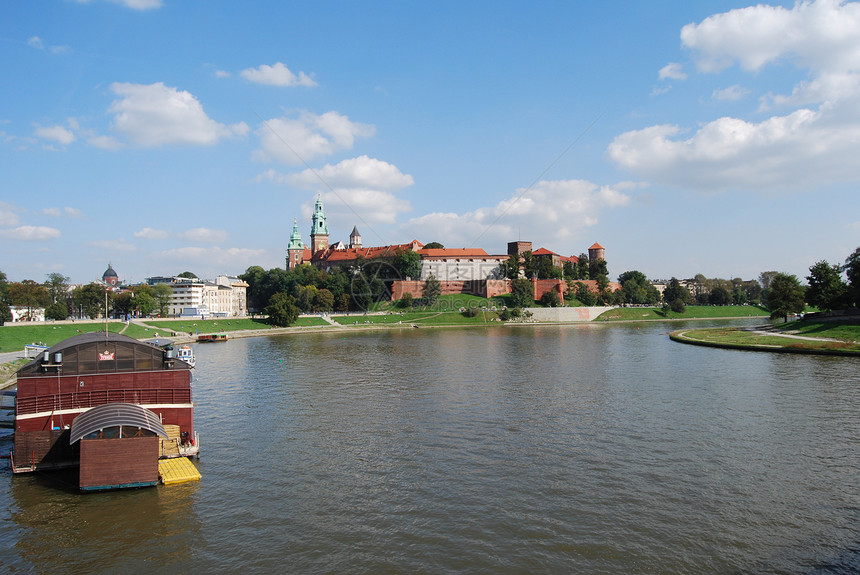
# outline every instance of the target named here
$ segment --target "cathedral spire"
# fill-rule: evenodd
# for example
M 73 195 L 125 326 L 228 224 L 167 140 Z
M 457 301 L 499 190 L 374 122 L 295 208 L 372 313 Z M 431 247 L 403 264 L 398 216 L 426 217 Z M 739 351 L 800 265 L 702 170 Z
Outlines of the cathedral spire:
M 315 210 L 312 219 L 311 241 L 313 253 L 328 247 L 328 239 L 329 233 L 326 222 L 326 216 L 320 194 L 315 205 Z

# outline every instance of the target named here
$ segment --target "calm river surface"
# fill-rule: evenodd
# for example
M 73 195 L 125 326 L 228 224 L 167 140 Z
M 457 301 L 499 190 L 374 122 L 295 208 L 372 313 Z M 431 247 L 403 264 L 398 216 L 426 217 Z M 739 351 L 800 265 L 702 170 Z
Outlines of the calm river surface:
M 200 483 L 87 495 L 70 492 L 56 476 L 0 476 L 0 564 L 8 572 L 67 573 L 691 573 L 852 573 L 860 570 L 860 374 L 857 359 L 781 355 L 700 348 L 671 342 L 666 334 L 681 323 L 404 330 L 369 333 L 321 333 L 247 339 L 197 346 L 194 380 L 195 417 L 201 437 Z M 0 443 L 7 454 L 11 443 L 6 437 Z

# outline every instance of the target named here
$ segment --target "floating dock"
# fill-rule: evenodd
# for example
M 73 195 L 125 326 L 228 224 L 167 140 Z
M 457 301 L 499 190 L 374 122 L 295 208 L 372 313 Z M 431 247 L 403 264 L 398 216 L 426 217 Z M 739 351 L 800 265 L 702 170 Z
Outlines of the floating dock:
M 158 470 L 159 476 L 163 484 L 168 485 L 200 480 L 202 476 L 192 462 L 188 458 L 182 457 L 177 458 L 165 459 L 158 460 Z

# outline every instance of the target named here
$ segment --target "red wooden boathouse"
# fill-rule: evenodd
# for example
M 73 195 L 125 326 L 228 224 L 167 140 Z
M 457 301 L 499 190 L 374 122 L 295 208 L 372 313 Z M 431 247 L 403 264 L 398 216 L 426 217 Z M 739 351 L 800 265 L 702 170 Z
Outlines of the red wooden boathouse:
M 81 462 L 81 441 L 71 441 L 71 427 L 77 417 L 93 408 L 107 404 L 131 404 L 152 412 L 163 425 L 178 426 L 182 440 L 177 455 L 195 455 L 200 446 L 194 429 L 191 390 L 191 372 L 188 364 L 174 358 L 174 353 L 120 334 L 95 332 L 75 336 L 58 343 L 18 371 L 14 450 L 12 460 L 14 473 L 78 466 Z M 114 459 L 112 467 L 121 466 L 122 462 Z M 155 462 L 161 454 L 156 450 L 153 457 Z M 122 425 L 124 420 L 120 419 L 112 423 Z

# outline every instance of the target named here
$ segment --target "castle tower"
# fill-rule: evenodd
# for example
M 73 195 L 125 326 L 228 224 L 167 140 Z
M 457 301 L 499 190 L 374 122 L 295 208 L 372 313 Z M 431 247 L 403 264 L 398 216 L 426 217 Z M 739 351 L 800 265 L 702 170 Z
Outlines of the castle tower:
M 355 225 L 354 228 L 349 238 L 349 248 L 353 248 L 360 249 L 362 242 L 361 237 Z
M 294 217 L 294 226 L 287 249 L 288 253 L 286 265 L 286 269 L 292 269 L 303 263 L 304 248 L 305 248 L 300 236 L 296 219 Z
M 589 261 L 605 260 L 605 248 L 598 243 L 595 243 L 588 249 Z
M 312 254 L 328 248 L 328 242 L 329 232 L 327 228 L 326 219 L 322 202 L 320 195 L 316 201 L 314 214 L 312 218 L 311 242 Z

